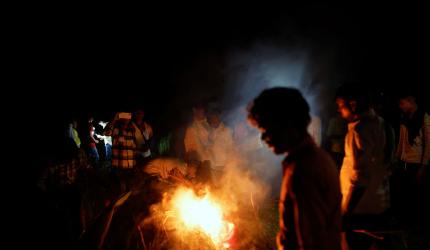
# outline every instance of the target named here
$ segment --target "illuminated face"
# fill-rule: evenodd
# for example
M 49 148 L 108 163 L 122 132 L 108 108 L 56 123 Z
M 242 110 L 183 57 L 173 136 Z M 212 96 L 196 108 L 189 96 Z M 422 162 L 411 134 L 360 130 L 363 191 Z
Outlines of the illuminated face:
M 198 107 L 197 108 L 193 108 L 194 117 L 195 119 L 201 121 L 199 120 L 203 120 L 207 117 L 205 117 L 205 112 L 204 108 Z
M 343 119 L 348 120 L 346 121 L 350 121 L 353 119 L 353 115 L 352 111 L 348 105 L 345 99 L 341 98 L 337 98 L 336 101 L 337 106 L 338 110 L 338 111 Z
M 415 109 L 416 105 L 414 99 L 411 97 L 406 97 L 408 98 L 403 98 L 399 100 L 399 108 L 403 111 L 401 112 L 408 113 L 413 113 Z
M 210 126 L 214 128 L 218 128 L 221 122 L 221 121 L 218 115 L 215 115 L 213 114 L 208 116 L 208 122 Z

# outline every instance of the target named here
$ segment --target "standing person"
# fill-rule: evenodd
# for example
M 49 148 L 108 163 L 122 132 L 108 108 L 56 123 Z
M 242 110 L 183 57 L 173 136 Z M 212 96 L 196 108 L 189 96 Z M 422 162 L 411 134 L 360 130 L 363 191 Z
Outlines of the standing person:
M 232 130 L 224 124 L 221 120 L 221 111 L 217 109 L 213 109 L 208 112 L 207 118 L 209 126 L 208 134 L 209 144 L 208 149 L 211 157 L 211 161 L 212 169 L 216 175 L 221 176 L 224 169 L 228 164 L 233 162 L 234 158 L 234 153 L 236 149 L 234 146 L 232 134 Z
M 104 131 L 103 134 L 101 135 L 98 134 L 97 136 L 102 139 L 105 145 L 105 162 L 109 168 L 111 163 L 112 147 L 112 138 L 113 137 L 104 135 Z M 103 129 L 103 132 L 108 124 L 108 122 L 103 121 L 99 121 L 98 125 L 99 124 Z
M 193 120 L 191 124 L 187 128 L 185 132 L 184 142 L 185 150 L 185 158 L 188 160 L 196 160 L 201 161 L 210 160 L 210 154 L 208 150 L 209 140 L 208 136 L 209 134 L 209 124 L 207 123 L 205 107 L 201 104 L 196 104 L 193 108 Z
M 328 154 L 318 147 L 307 131 L 308 126 L 310 122 L 309 105 L 298 90 L 291 88 L 278 88 L 265 89 L 253 102 L 249 110 L 249 116 L 250 123 L 258 127 L 262 134 L 261 137 L 275 154 L 285 154 L 286 158 L 283 162 L 283 177 L 279 203 L 280 221 L 280 229 L 277 239 L 278 249 L 320 249 L 335 250 L 340 249 L 341 215 L 341 197 L 338 174 L 335 164 Z
M 399 160 L 399 166 L 394 173 L 392 178 L 393 196 L 394 208 L 400 217 L 408 222 L 412 222 L 413 217 L 416 216 L 416 222 L 423 221 L 422 216 L 429 213 L 424 209 L 426 206 L 422 198 L 428 196 L 425 192 L 428 187 L 425 187 L 426 182 L 424 180 L 428 177 L 428 173 L 430 154 L 430 115 L 422 109 L 417 103 L 416 96 L 410 93 L 404 93 L 399 99 L 399 107 L 401 111 L 401 119 L 398 144 L 396 154 Z
M 50 204 L 53 207 L 47 211 L 50 215 L 52 220 L 43 221 L 48 225 L 52 223 L 53 230 L 51 236 L 55 239 L 49 244 L 60 244 L 54 249 L 70 249 L 74 245 L 85 228 L 84 224 L 80 224 L 81 220 L 82 190 L 82 178 L 90 165 L 86 157 L 84 150 L 77 147 L 75 141 L 68 136 L 61 136 L 57 139 L 60 139 L 53 150 L 52 160 L 47 165 L 38 182 L 39 187 L 46 192 Z
M 76 120 L 72 120 L 70 124 L 69 122 L 68 135 L 68 137 L 72 139 L 75 143 L 78 149 L 81 145 L 81 141 L 78 134 L 77 129 L 78 125 Z
M 136 146 L 135 129 L 131 121 L 131 113 L 117 113 L 112 122 L 107 125 L 104 134 L 112 137 L 112 162 L 111 164 L 113 172 L 120 184 L 120 191 L 123 192 L 130 190 L 132 180 L 134 176 L 136 161 Z
M 153 131 L 151 126 L 144 120 L 145 114 L 143 110 L 137 110 L 133 115 L 133 121 L 132 123 L 135 129 L 136 147 L 137 145 L 136 152 L 137 154 L 136 159 L 139 165 L 143 165 L 151 158 L 152 154 L 151 146 L 151 142 L 153 138 Z
M 89 154 L 93 167 L 95 167 L 98 165 L 99 161 L 99 154 L 97 149 L 97 145 L 99 142 L 100 141 L 95 138 L 95 128 L 93 123 L 94 121 L 93 117 L 90 117 L 88 120 L 88 146 Z
M 340 175 L 341 188 L 343 197 L 342 204 L 342 210 L 344 222 L 346 238 L 350 249 L 369 249 L 374 243 L 372 238 L 351 231 L 355 228 L 365 229 L 377 225 L 389 207 L 389 191 L 387 179 L 388 173 L 387 165 L 384 163 L 386 143 L 384 120 L 381 117 L 377 116 L 371 106 L 369 94 L 364 89 L 353 86 L 344 86 L 338 89 L 336 96 L 336 102 L 340 116 L 348 122 L 348 131 L 345 137 L 345 154 L 341 168 Z

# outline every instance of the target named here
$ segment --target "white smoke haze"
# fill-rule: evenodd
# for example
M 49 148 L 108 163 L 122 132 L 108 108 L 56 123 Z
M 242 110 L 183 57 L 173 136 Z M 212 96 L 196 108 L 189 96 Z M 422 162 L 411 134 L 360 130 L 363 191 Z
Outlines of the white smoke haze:
M 282 176 L 281 162 L 284 156 L 277 156 L 259 139 L 260 135 L 256 128 L 252 128 L 246 121 L 247 114 L 246 109 L 247 105 L 265 89 L 273 87 L 291 87 L 300 90 L 311 107 L 311 113 L 319 116 L 321 104 L 317 102 L 322 98 L 319 95 L 321 87 L 314 83 L 313 79 L 312 64 L 309 49 L 305 47 L 290 47 L 269 42 L 263 43 L 261 42 L 256 44 L 249 49 L 237 50 L 233 51 L 230 55 L 225 71 L 227 81 L 223 101 L 224 106 L 230 108 L 224 117 L 224 121 L 233 129 L 238 124 L 242 124 L 247 127 L 249 134 L 247 139 L 248 143 L 256 143 L 255 139 L 259 140 L 260 145 L 244 157 L 250 157 L 253 159 L 247 168 L 257 173 L 261 180 L 268 184 L 271 190 L 270 195 L 276 197 L 278 194 Z
M 282 46 L 272 43 L 257 43 L 249 49 L 234 49 L 228 55 L 228 59 L 221 74 L 226 81 L 222 86 L 223 93 L 217 98 L 219 107 L 225 111 L 222 116 L 224 123 L 232 129 L 235 141 L 235 151 L 232 155 L 230 163 L 225 166 L 223 176 L 215 176 L 215 186 L 208 190 L 212 199 L 221 206 L 225 219 L 235 224 L 236 228 L 234 240 L 236 249 L 274 249 L 275 239 L 277 228 L 277 199 L 282 177 L 282 167 L 281 162 L 284 156 L 277 156 L 261 141 L 259 131 L 248 124 L 246 106 L 266 88 L 275 87 L 292 87 L 300 90 L 310 105 L 312 114 L 319 115 L 321 106 L 320 102 L 321 98 L 320 93 L 324 93 L 321 84 L 315 84 L 310 53 L 306 47 L 290 47 Z M 213 249 L 214 245 L 208 244 L 208 237 L 200 234 L 188 233 L 176 219 L 170 226 L 177 241 L 182 242 L 173 249 Z M 167 222 L 166 217 L 172 211 L 173 203 L 166 195 L 162 202 L 152 207 L 152 216 L 149 220 L 155 220 L 158 225 L 165 226 Z M 158 242 L 152 246 L 161 246 L 163 242 Z M 209 96 L 214 93 L 204 93 Z
M 281 47 L 274 44 L 264 43 L 258 43 L 250 49 L 232 52 L 229 60 L 226 66 L 225 72 L 227 76 L 227 81 L 224 101 L 231 105 L 240 105 L 247 104 L 263 90 L 272 87 L 291 87 L 299 89 L 304 95 L 313 110 L 316 110 L 315 97 L 315 93 L 312 87 L 312 75 L 310 71 L 309 53 L 306 48 L 295 48 Z
M 241 165 L 249 162 L 243 162 L 239 159 L 234 159 L 225 169 L 222 177 L 216 176 L 214 185 L 205 189 L 211 202 L 221 209 L 224 221 L 234 224 L 234 236 L 229 242 L 233 244 L 235 249 L 270 249 L 274 247 L 275 242 L 274 233 L 268 235 L 267 227 L 278 223 L 275 217 L 267 218 L 261 211 L 267 208 L 267 196 L 269 189 L 268 185 L 260 180 L 260 177 L 256 175 L 245 166 Z M 222 249 L 222 246 L 214 244 L 210 237 L 200 230 L 191 229 L 185 225 L 181 218 L 180 213 L 177 209 L 179 197 L 185 192 L 192 192 L 199 199 L 203 199 L 204 195 L 197 191 L 179 187 L 164 193 L 162 202 L 156 204 L 151 207 L 151 216 L 141 223 L 141 227 L 144 228 L 153 223 L 158 229 L 158 234 L 150 243 L 153 249 L 181 249 Z M 204 207 L 208 211 L 194 211 L 193 217 L 202 220 L 207 220 L 207 223 L 214 219 L 211 209 Z M 276 206 L 272 201 L 269 206 Z M 201 194 L 199 198 L 197 194 Z

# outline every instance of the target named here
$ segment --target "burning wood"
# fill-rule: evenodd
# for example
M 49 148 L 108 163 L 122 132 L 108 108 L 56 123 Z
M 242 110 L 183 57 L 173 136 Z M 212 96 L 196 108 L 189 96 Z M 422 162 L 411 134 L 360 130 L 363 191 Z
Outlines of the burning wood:
M 263 185 L 259 185 L 257 180 L 253 179 L 245 172 L 238 170 L 230 169 L 229 173 L 224 175 L 216 184 L 210 185 L 206 188 L 206 184 L 196 183 L 191 188 L 172 183 L 161 181 L 145 180 L 141 185 L 137 185 L 130 194 L 118 198 L 118 202 L 114 202 L 113 208 L 103 213 L 102 220 L 109 223 L 100 223 L 101 229 L 87 235 L 86 239 L 93 239 L 98 242 L 93 249 L 100 248 L 124 249 L 128 246 L 135 245 L 140 249 L 170 249 L 193 250 L 252 249 L 275 249 L 270 243 L 274 242 L 275 230 L 271 230 L 265 220 L 269 218 L 276 228 L 277 218 L 265 215 L 261 218 L 260 209 L 266 201 L 262 199 L 264 192 Z M 84 238 L 82 243 L 87 244 Z M 92 246 L 92 240 L 88 244 Z M 112 226 L 110 222 L 113 217 Z
M 172 198 L 172 207 L 170 211 L 174 218 L 175 228 L 180 235 L 185 235 L 189 233 L 202 233 L 209 237 L 217 249 L 226 249 L 231 247 L 229 241 L 232 237 L 234 232 L 234 224 L 226 220 L 222 207 L 211 197 L 210 193 L 206 192 L 203 196 L 197 196 L 192 189 L 181 188 L 175 192 Z
M 222 207 L 207 190 L 203 195 L 197 195 L 193 189 L 181 187 L 174 191 L 171 195 L 165 193 L 165 198 L 161 207 L 158 206 L 154 208 L 157 212 L 159 220 L 163 220 L 162 225 L 165 235 L 172 240 L 181 242 L 189 249 L 229 249 L 234 232 L 235 227 L 233 223 L 225 219 L 225 215 Z

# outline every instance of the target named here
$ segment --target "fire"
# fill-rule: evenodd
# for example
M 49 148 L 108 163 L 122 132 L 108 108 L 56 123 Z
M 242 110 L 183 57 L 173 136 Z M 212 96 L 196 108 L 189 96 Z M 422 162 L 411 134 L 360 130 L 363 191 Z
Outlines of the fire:
M 222 246 L 227 249 L 229 245 L 227 241 L 231 238 L 234 230 L 234 224 L 223 219 L 225 218 L 221 206 L 211 199 L 209 193 L 207 193 L 202 197 L 196 196 L 193 190 L 189 189 L 181 190 L 175 195 L 174 204 L 179 219 L 188 230 L 197 230 L 201 231 L 211 238 L 212 242 L 217 246 Z

